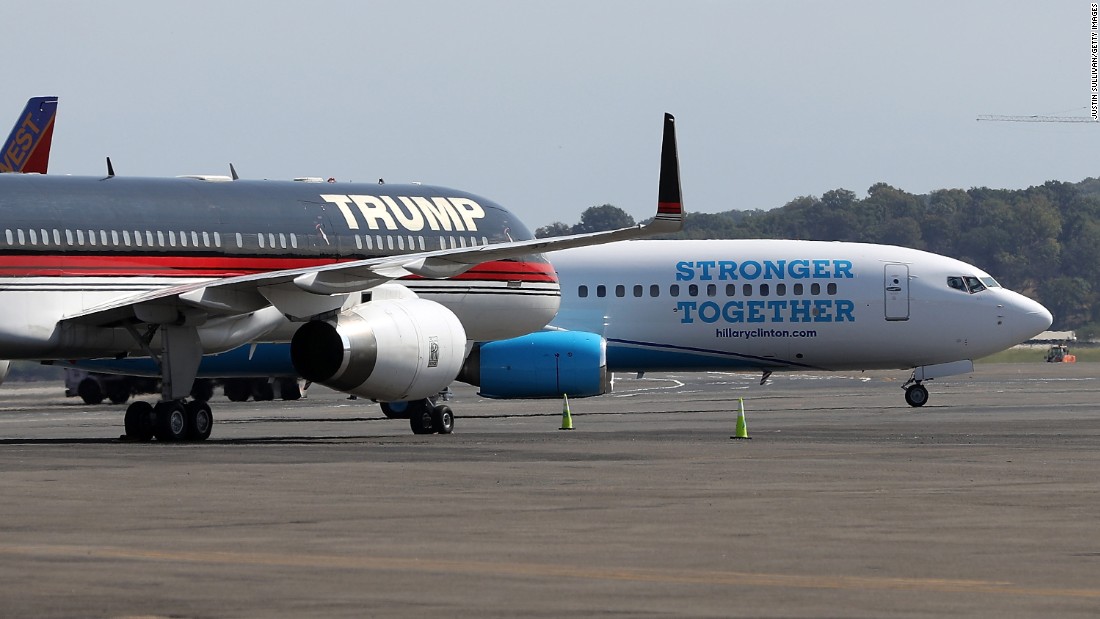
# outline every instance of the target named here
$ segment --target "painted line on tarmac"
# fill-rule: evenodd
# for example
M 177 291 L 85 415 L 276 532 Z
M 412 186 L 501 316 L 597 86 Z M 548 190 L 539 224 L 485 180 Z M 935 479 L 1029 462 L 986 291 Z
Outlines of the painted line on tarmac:
M 569 578 L 588 580 L 716 586 L 761 586 L 782 588 L 866 591 L 875 590 L 1005 595 L 1031 597 L 1100 599 L 1100 588 L 1076 589 L 1018 585 L 1007 581 L 951 579 L 842 576 L 823 576 L 704 570 L 625 568 L 513 562 L 465 561 L 372 556 L 317 555 L 210 551 L 162 551 L 103 546 L 57 545 L 0 545 L 0 555 L 49 559 L 68 558 L 246 566 L 266 566 L 319 569 L 417 572 L 506 577 Z

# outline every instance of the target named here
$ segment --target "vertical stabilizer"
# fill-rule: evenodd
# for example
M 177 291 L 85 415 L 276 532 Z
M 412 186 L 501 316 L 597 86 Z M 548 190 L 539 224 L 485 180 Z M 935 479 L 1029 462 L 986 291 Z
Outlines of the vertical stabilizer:
M 34 97 L 29 100 L 3 147 L 0 151 L 0 172 L 21 172 L 46 174 L 47 170 L 58 101 L 58 97 Z

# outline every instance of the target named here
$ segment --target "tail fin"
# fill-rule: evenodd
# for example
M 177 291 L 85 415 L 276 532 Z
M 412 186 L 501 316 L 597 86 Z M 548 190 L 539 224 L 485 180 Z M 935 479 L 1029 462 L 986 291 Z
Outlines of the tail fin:
M 29 100 L 7 140 L 0 151 L 0 172 L 25 172 L 46 174 L 47 170 L 58 101 L 58 97 L 34 97 Z

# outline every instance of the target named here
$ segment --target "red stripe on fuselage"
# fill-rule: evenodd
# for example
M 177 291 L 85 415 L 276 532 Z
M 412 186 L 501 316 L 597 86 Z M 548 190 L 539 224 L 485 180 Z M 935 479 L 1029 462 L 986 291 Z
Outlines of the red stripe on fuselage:
M 26 254 L 0 256 L 0 277 L 229 277 L 281 270 L 312 267 L 353 261 L 352 259 L 312 258 L 282 258 L 207 256 L 121 255 L 71 255 Z M 554 268 L 543 262 L 491 261 L 472 267 L 469 271 L 450 279 L 502 281 L 513 280 L 532 282 L 557 282 Z

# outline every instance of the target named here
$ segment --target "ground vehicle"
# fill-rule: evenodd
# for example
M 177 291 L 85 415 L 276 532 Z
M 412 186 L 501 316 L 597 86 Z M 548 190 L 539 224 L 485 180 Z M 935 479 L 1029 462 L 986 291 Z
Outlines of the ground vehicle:
M 73 368 L 65 368 L 65 396 L 70 397 L 79 396 L 87 404 L 98 404 L 108 399 L 113 403 L 118 404 L 126 402 L 132 395 L 144 393 L 155 393 L 159 391 L 159 383 L 155 378 L 136 377 L 89 372 Z
M 1076 355 L 1069 354 L 1067 345 L 1063 344 L 1058 344 L 1056 345 L 1052 345 L 1046 354 L 1045 361 L 1050 362 L 1072 363 L 1076 362 Z
M 92 372 L 74 368 L 65 368 L 65 396 L 70 397 L 79 396 L 86 404 L 95 405 L 107 400 L 117 404 L 125 403 L 132 395 L 158 393 L 160 388 L 158 379 L 150 377 L 130 376 Z M 216 384 L 221 383 L 224 394 L 229 400 L 239 402 L 251 399 L 258 401 L 270 401 L 277 396 L 284 400 L 298 400 L 302 395 L 297 379 L 293 377 L 255 378 L 236 378 L 217 380 L 202 378 L 196 379 L 190 395 L 197 400 L 208 401 L 213 397 Z

